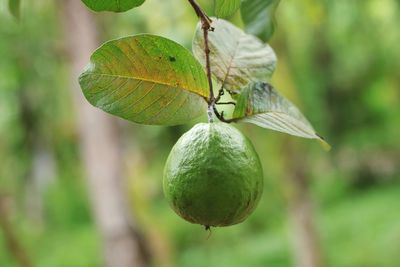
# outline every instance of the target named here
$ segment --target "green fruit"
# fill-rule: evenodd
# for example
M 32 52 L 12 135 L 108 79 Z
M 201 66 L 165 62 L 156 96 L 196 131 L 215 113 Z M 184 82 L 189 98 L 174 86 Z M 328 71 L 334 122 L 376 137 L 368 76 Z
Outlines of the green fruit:
M 163 188 L 166 198 L 176 213 L 189 222 L 203 225 L 207 227 L 214 226 L 228 226 L 242 222 L 250 215 L 257 205 L 262 194 L 263 188 L 263 173 L 259 158 L 251 142 L 235 128 L 225 123 L 201 123 L 196 125 L 179 139 L 173 148 L 167 160 L 164 172 Z

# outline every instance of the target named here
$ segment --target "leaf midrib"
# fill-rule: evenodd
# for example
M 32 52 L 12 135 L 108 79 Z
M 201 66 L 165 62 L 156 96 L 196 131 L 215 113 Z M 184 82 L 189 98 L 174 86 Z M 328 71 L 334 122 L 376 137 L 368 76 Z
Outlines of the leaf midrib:
M 319 138 L 318 134 L 312 129 L 313 130 L 309 132 L 295 124 L 288 124 L 292 127 L 289 127 L 291 128 L 285 127 L 289 125 L 284 121 L 280 120 L 277 120 L 284 125 L 287 125 L 284 127 L 282 127 L 286 130 L 290 130 L 289 129 L 295 132 L 299 132 L 308 136 L 314 136 L 311 138 L 316 139 L 314 138 Z M 251 116 L 243 118 L 243 121 L 251 122 L 251 118 L 262 114 L 256 114 Z M 275 130 L 272 128 L 266 127 L 266 128 Z M 287 132 L 283 131 L 286 133 L 289 133 Z M 264 113 L 267 114 L 268 116 L 268 113 Z M 293 126 L 294 128 L 294 129 L 292 128 Z M 279 131 L 283 132 L 280 130 L 279 130 Z
M 188 89 L 181 86 L 177 86 L 173 84 L 168 83 L 159 81 L 156 81 L 149 79 L 135 77 L 120 75 L 109 74 L 101 73 L 95 73 L 91 72 L 93 73 L 88 73 L 81 76 L 82 77 L 93 75 L 109 77 L 114 77 L 123 79 L 134 80 L 142 81 L 152 83 L 158 84 L 166 86 L 180 88 L 187 91 L 198 95 L 203 98 L 209 96 L 204 96 L 199 93 Z
M 239 40 L 236 43 L 236 44 L 233 55 L 232 55 L 229 63 L 228 66 L 225 77 L 224 78 L 222 82 L 222 86 L 225 86 L 226 82 L 227 81 L 229 76 L 230 76 L 230 71 L 232 67 L 232 62 L 233 62 L 235 58 L 240 44 L 240 39 L 241 41 L 242 35 Z
M 245 119 L 250 117 L 265 114 L 271 114 L 284 115 L 292 118 L 297 122 L 305 126 L 305 128 L 307 128 L 311 130 L 310 132 L 313 132 L 315 135 L 316 133 L 313 127 L 308 125 L 300 120 L 299 120 L 292 116 L 287 114 L 287 113 L 279 111 L 279 112 L 269 110 L 264 112 L 259 112 L 251 114 L 248 114 L 238 119 Z M 299 129 L 304 132 L 305 132 L 305 130 L 300 128 Z

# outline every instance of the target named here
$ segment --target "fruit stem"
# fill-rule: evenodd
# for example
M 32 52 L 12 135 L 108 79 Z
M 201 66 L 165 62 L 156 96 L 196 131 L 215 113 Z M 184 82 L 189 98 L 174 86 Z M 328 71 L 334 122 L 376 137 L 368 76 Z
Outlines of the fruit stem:
M 209 105 L 207 110 L 208 120 L 209 123 L 213 123 L 214 121 L 214 117 L 213 110 L 214 112 L 212 105 Z

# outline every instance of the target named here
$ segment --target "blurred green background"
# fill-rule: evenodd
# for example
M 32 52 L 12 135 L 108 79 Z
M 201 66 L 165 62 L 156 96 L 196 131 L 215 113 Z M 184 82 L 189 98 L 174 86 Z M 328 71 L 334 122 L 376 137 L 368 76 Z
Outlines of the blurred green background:
M 282 0 L 277 13 L 278 28 L 270 43 L 278 55 L 278 67 L 273 83 L 290 99 L 297 104 L 317 129 L 334 148 L 326 153 L 316 142 L 289 136 L 248 125 L 237 125 L 253 142 L 262 160 L 265 176 L 264 196 L 254 214 L 244 223 L 227 228 L 215 228 L 210 237 L 202 227 L 185 222 L 168 207 L 162 192 L 162 169 L 169 151 L 178 138 L 195 123 L 176 127 L 160 127 L 136 125 L 116 119 L 122 129 L 124 161 L 124 173 L 129 185 L 129 207 L 151 251 L 151 266 L 283 267 L 296 266 L 296 222 L 291 215 L 293 188 L 289 178 L 294 169 L 292 160 L 302 158 L 309 196 L 312 204 L 314 225 L 323 266 L 340 267 L 400 267 L 400 4 L 398 0 L 299 0 Z M 61 16 L 63 1 L 45 0 L 37 1 L 23 0 L 20 22 L 9 14 L 6 1 L 0 2 L 0 197 L 4 206 L 0 213 L 3 223 L 0 229 L 0 267 L 21 267 L 11 249 L 6 231 L 11 233 L 33 266 L 48 267 L 75 267 L 104 266 L 99 232 L 92 215 L 84 169 L 81 158 L 76 118 L 81 115 L 75 110 L 70 89 L 69 63 Z M 147 0 L 143 6 L 122 14 L 94 14 L 102 42 L 113 38 L 145 32 L 166 36 L 190 48 L 197 19 L 185 0 Z M 212 1 L 199 1 L 212 14 Z M 240 26 L 240 18 L 238 14 L 231 20 Z

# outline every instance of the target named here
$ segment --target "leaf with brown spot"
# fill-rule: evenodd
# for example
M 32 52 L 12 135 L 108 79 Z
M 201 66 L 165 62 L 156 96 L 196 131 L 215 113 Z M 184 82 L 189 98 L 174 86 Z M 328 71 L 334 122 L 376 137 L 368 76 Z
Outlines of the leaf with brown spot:
M 83 92 L 88 101 L 95 106 L 109 113 L 137 123 L 156 125 L 173 125 L 182 124 L 201 115 L 206 109 L 206 99 L 209 95 L 206 75 L 200 64 L 188 50 L 175 42 L 165 38 L 153 35 L 143 34 L 109 41 L 96 50 L 91 57 L 89 64 L 81 75 L 79 81 Z M 172 56 L 176 61 L 171 61 Z

